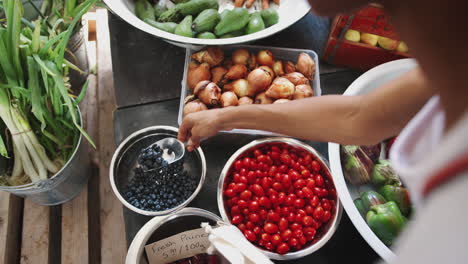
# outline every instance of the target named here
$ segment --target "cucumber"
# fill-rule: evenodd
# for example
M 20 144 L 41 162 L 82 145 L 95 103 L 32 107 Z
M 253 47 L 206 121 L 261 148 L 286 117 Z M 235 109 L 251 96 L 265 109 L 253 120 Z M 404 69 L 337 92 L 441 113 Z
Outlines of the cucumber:
M 216 39 L 216 37 L 213 33 L 209 32 L 202 32 L 204 33 L 199 33 L 196 37 L 200 39 Z
M 193 19 L 191 15 L 187 16 L 186 16 L 175 29 L 174 34 L 187 37 L 193 37 L 193 34 L 191 26 L 192 26 Z
M 194 21 L 192 25 L 192 28 L 196 33 L 208 31 L 212 31 L 217 24 L 219 23 L 220 19 L 220 17 L 218 11 L 214 9 L 206 9 L 199 14 Z
M 162 23 L 154 21 L 154 20 L 147 19 L 143 20 L 150 25 L 161 30 L 171 33 L 174 33 L 176 28 L 178 25 L 177 23 L 169 22 Z
M 248 24 L 249 20 L 249 13 L 247 9 L 243 8 L 234 8 L 234 9 L 227 12 L 215 28 L 215 34 L 218 36 L 222 36 L 228 33 L 233 32 L 239 30 L 243 28 Z
M 257 12 L 252 14 L 249 22 L 246 29 L 246 34 L 251 34 L 262 30 L 265 29 L 265 25 L 261 15 L 259 12 Z
M 261 11 L 261 15 L 266 27 L 269 27 L 273 25 L 278 23 L 279 19 L 279 15 L 277 11 L 276 10 L 272 8 L 268 8 Z

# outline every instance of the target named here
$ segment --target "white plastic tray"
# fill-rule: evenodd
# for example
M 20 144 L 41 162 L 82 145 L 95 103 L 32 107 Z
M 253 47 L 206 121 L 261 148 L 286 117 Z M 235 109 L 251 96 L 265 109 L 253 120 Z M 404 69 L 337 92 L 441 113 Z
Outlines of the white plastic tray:
M 375 234 L 369 227 L 355 206 L 353 200 L 359 196 L 359 192 L 366 190 L 363 188 L 359 188 L 347 182 L 344 177 L 341 164 L 340 151 L 340 145 L 335 143 L 329 143 L 329 158 L 332 175 L 338 194 L 346 212 L 354 225 L 365 240 L 386 262 L 392 262 L 396 256 Z M 411 59 L 403 59 L 383 64 L 372 69 L 365 73 L 352 83 L 344 94 L 348 96 L 365 94 L 396 78 L 409 71 L 417 66 L 415 60 Z
M 304 52 L 310 55 L 314 61 L 316 67 L 314 80 L 311 85 L 314 91 L 314 96 L 321 96 L 322 91 L 320 86 L 319 59 L 317 54 L 313 50 L 283 48 L 260 46 L 238 45 L 234 45 L 232 46 L 226 46 L 222 47 L 225 53 L 225 57 L 229 56 L 235 49 L 244 48 L 255 53 L 262 50 L 269 50 L 272 52 L 276 59 L 287 60 L 295 63 L 300 53 Z M 183 117 L 184 99 L 192 93 L 187 86 L 188 66 L 192 59 L 191 58 L 192 54 L 204 48 L 204 47 L 197 48 L 186 48 L 186 55 L 183 78 L 181 86 L 182 86 L 178 119 L 178 124 L 181 124 Z M 251 134 L 262 135 L 278 135 L 271 132 L 257 130 L 237 129 L 229 131 L 222 131 L 229 133 Z

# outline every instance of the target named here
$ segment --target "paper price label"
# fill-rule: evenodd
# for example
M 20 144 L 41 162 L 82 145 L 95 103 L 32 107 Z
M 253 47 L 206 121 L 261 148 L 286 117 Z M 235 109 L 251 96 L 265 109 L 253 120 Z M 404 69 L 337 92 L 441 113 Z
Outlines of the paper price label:
M 162 240 L 158 241 L 144 247 L 145 248 L 148 258 L 150 264 L 164 264 L 173 262 L 182 259 L 191 257 L 198 254 L 205 253 L 210 244 L 208 238 L 208 234 L 201 228 L 180 233 Z

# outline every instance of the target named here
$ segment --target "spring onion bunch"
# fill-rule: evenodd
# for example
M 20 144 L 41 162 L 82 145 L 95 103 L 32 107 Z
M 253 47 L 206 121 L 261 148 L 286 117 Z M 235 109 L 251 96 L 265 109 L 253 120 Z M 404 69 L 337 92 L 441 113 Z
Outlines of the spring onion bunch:
M 68 73 L 70 69 L 77 69 L 74 65 L 64 58 L 66 47 L 76 25 L 80 20 L 81 16 L 93 5 L 96 0 L 86 0 L 76 8 L 73 19 L 66 30 L 60 33 L 50 29 L 45 35 L 42 30 L 44 21 L 40 18 L 33 23 L 33 28 L 22 23 L 23 9 L 21 0 L 0 0 L 3 7 L 6 19 L 6 23 L 0 25 L 0 118 L 7 128 L 0 140 L 0 154 L 12 160 L 14 165 L 7 175 L 2 176 L 3 184 L 16 185 L 44 180 L 59 171 L 75 150 L 81 133 L 94 146 L 91 139 L 81 127 L 77 104 L 83 99 L 87 86 L 87 82 L 83 87 L 82 91 L 75 100 L 69 92 L 70 87 Z

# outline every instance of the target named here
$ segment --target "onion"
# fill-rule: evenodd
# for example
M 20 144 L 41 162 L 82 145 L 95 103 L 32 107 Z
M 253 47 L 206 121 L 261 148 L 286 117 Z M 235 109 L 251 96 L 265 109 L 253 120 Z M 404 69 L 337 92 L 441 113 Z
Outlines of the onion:
M 289 73 L 296 72 L 296 68 L 293 62 L 289 61 L 284 61 L 283 64 L 283 68 L 286 74 Z
M 294 84 L 292 83 L 287 79 L 283 77 L 277 77 L 273 82 L 273 83 L 267 91 L 266 90 L 266 95 L 274 99 L 288 99 L 292 98 L 293 94 L 294 94 L 295 88 Z
M 280 60 L 278 61 L 276 61 L 273 66 L 273 70 L 276 76 L 281 76 L 285 74 L 283 66 L 283 62 Z
M 230 59 L 232 58 L 228 58 L 223 61 L 223 66 L 227 69 L 231 68 L 234 64 L 232 60 Z
M 252 99 L 249 97 L 245 96 L 240 98 L 238 104 L 240 105 L 238 106 L 243 105 L 249 105 L 254 103 L 253 99 Z
M 269 72 L 262 68 L 258 68 L 249 73 L 247 80 L 249 84 L 255 91 L 255 93 L 262 92 L 266 90 L 271 84 L 273 79 Z
M 236 106 L 240 103 L 239 102 L 238 98 L 234 92 L 233 92 L 227 91 L 229 92 L 224 92 L 221 96 L 221 106 L 224 107 L 232 106 Z
M 212 83 L 213 82 L 219 85 L 223 85 L 225 74 L 228 72 L 227 69 L 221 66 L 218 66 L 214 68 L 211 70 L 212 79 Z
M 251 69 L 251 71 L 258 67 L 256 56 L 256 55 L 252 53 L 253 54 L 250 54 L 249 62 L 248 63 L 248 67 L 250 71 Z
M 267 66 L 260 66 L 259 68 L 264 70 L 268 72 L 273 79 L 275 76 L 275 74 L 273 70 L 271 70 L 273 69 Z
M 217 47 L 210 47 L 205 50 L 203 50 L 192 55 L 193 56 L 191 57 L 200 63 L 207 63 L 212 67 L 216 66 L 222 62 L 223 62 L 224 58 L 224 53 L 221 48 Z
M 297 72 L 292 72 L 294 73 L 289 73 L 284 76 L 283 77 L 287 79 L 295 85 L 295 86 L 305 84 L 309 84 L 309 80 L 301 73 Z
M 250 57 L 250 52 L 245 49 L 239 49 L 235 51 L 234 51 L 232 55 L 232 60 L 234 64 L 236 64 L 247 65 L 249 61 Z
M 244 65 L 239 64 L 235 64 L 235 65 L 231 67 L 225 75 L 225 78 L 231 80 L 236 80 L 245 78 L 247 76 L 248 70 L 246 66 Z
M 275 61 L 274 58 L 273 54 L 268 50 L 261 50 L 257 55 L 257 61 L 259 65 L 270 66 L 268 67 L 273 67 Z
M 290 102 L 292 100 L 286 99 L 280 99 L 276 100 L 273 104 L 277 104 L 286 103 Z
M 313 95 L 313 91 L 310 85 L 306 84 L 300 84 L 302 85 L 298 85 L 295 87 L 295 91 L 293 97 L 294 100 L 303 99 L 303 98 L 312 97 Z
M 204 104 L 199 100 L 195 100 L 188 103 L 184 106 L 183 112 L 183 116 L 185 116 L 192 113 L 203 111 L 208 109 L 206 105 Z
M 207 105 L 216 106 L 219 104 L 221 94 L 221 90 L 215 83 L 208 81 L 201 81 L 195 88 L 194 93 L 201 101 Z
M 271 104 L 275 101 L 273 99 L 267 96 L 265 92 L 258 94 L 255 98 L 255 104 Z
M 190 89 L 193 90 L 198 83 L 205 80 L 210 80 L 211 78 L 210 66 L 206 63 L 203 63 L 199 65 L 195 62 L 190 62 L 189 67 L 187 78 L 187 83 Z
M 300 53 L 296 66 L 297 70 L 310 80 L 314 80 L 315 68 L 315 63 L 314 61 L 308 54 L 304 53 Z
M 240 79 L 225 85 L 224 88 L 225 91 L 232 91 L 240 98 L 246 96 L 252 97 L 255 95 L 255 91 L 249 84 L 247 80 L 243 79 Z

